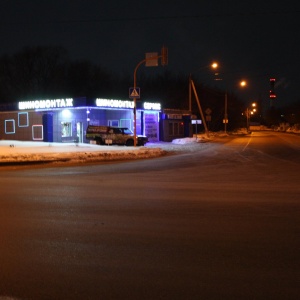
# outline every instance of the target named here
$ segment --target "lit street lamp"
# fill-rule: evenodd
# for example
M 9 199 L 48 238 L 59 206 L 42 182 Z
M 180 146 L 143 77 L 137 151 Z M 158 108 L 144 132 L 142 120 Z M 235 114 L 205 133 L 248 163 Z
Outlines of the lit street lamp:
M 216 62 L 214 62 L 210 65 L 208 65 L 201 67 L 189 74 L 189 110 L 191 113 L 192 109 L 192 74 L 193 74 L 199 71 L 207 68 L 216 69 L 218 68 L 218 63 Z
M 226 135 L 227 131 L 228 115 L 227 109 L 228 105 L 228 93 L 226 89 L 225 94 L 225 101 L 224 118 L 223 122 L 224 124 L 224 132 Z M 240 85 L 242 88 L 246 86 L 247 84 L 248 83 L 244 80 L 243 79 L 240 83 Z
M 248 83 L 244 80 L 243 79 L 240 83 L 241 88 L 242 87 L 245 87 L 247 84 Z
M 245 113 L 246 115 L 247 124 L 246 122 L 247 129 L 247 132 L 249 132 L 250 126 L 250 119 L 251 115 L 253 115 L 256 111 L 256 104 L 254 101 L 251 105 L 251 109 L 249 108 L 247 108 Z
M 190 72 L 189 81 L 189 110 L 191 114 L 192 112 L 191 98 L 192 92 L 192 88 L 196 99 L 199 110 L 203 123 L 207 137 L 209 137 L 209 132 L 204 116 L 200 102 L 196 89 L 194 82 L 191 77 L 192 72 L 191 74 Z M 217 63 L 212 63 L 211 66 L 210 64 L 211 68 L 217 68 L 218 64 Z M 204 69 L 205 68 L 209 66 L 207 66 L 206 66 L 199 69 L 198 70 Z

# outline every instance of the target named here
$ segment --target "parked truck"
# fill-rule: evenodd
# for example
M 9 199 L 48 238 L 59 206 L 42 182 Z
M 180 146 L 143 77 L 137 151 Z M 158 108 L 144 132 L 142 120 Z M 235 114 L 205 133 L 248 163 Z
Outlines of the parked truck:
M 125 127 L 102 126 L 88 125 L 86 132 L 86 139 L 94 142 L 99 145 L 112 144 L 131 146 L 135 145 L 134 144 L 134 133 L 129 129 Z M 144 146 L 148 141 L 148 137 L 141 135 L 136 135 L 136 145 L 140 146 Z

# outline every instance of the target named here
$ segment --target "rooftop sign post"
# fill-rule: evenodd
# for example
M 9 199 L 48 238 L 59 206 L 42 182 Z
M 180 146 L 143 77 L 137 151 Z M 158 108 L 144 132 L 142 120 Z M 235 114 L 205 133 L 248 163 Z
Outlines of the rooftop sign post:
M 134 71 L 134 87 L 129 89 L 129 97 L 133 99 L 134 103 L 133 111 L 134 115 L 134 146 L 136 146 L 136 100 L 140 98 L 140 90 L 136 85 L 136 74 L 139 67 L 144 63 L 146 63 L 146 66 L 158 66 L 158 60 L 160 57 L 161 61 L 161 65 L 163 66 L 168 64 L 168 48 L 164 46 L 163 46 L 161 50 L 161 54 L 155 53 L 157 52 L 146 53 L 145 59 L 144 59 L 137 64 Z

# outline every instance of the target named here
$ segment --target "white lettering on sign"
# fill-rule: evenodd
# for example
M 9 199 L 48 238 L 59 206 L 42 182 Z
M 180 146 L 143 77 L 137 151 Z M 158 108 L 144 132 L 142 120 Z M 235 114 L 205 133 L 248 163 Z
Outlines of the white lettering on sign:
M 169 120 L 170 119 L 182 119 L 182 115 L 180 114 L 167 114 Z
M 134 107 L 134 103 L 133 101 L 113 100 L 115 99 L 103 99 L 97 98 L 96 101 L 96 106 L 101 107 L 119 108 L 132 108 Z
M 34 109 L 45 109 L 58 108 L 73 107 L 73 100 L 72 98 L 68 98 L 66 99 L 62 99 L 44 100 L 24 101 L 19 102 L 18 104 L 19 110 Z
M 162 104 L 158 103 L 145 102 L 144 105 L 144 109 L 149 110 L 161 110 L 161 105 Z

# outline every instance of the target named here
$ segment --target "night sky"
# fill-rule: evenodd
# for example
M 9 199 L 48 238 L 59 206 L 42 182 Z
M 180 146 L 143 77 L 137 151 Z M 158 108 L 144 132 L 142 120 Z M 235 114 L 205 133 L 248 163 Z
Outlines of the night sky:
M 141 67 L 143 72 L 151 74 L 163 72 L 167 69 L 176 74 L 183 74 L 187 76 L 191 73 L 205 84 L 218 85 L 231 91 L 237 91 L 237 82 L 242 78 L 248 81 L 247 89 L 238 92 L 245 101 L 253 101 L 259 98 L 268 101 L 269 85 L 269 78 L 274 76 L 277 80 L 276 91 L 278 95 L 277 103 L 282 104 L 299 99 L 298 90 L 300 79 L 298 72 L 300 61 L 299 57 L 300 53 L 300 1 L 244 1 L 196 0 L 174 1 L 154 0 L 150 1 L 78 0 L 0 0 L 0 31 L 1 41 L 0 54 L 14 54 L 26 46 L 61 46 L 68 50 L 71 59 L 89 60 L 111 71 L 123 74 L 132 74 L 137 63 L 143 59 L 146 52 L 160 52 L 162 45 L 168 46 L 169 52 L 169 65 L 165 67 L 151 68 Z M 206 66 L 216 59 L 219 63 L 221 81 L 213 81 Z

